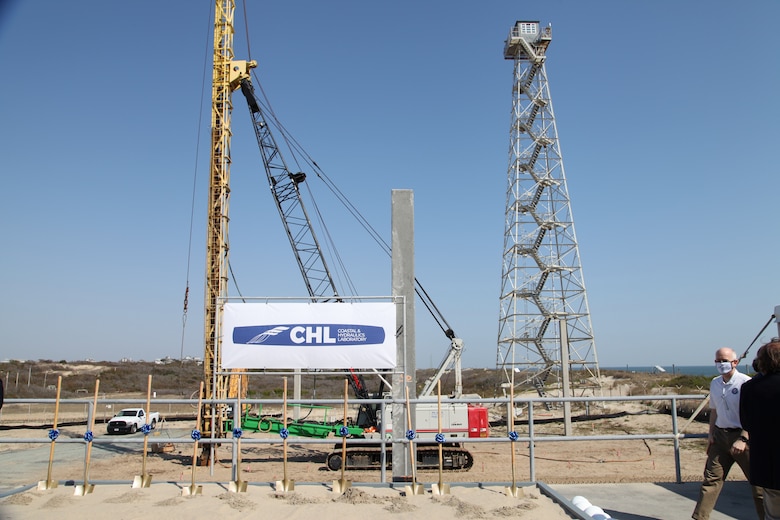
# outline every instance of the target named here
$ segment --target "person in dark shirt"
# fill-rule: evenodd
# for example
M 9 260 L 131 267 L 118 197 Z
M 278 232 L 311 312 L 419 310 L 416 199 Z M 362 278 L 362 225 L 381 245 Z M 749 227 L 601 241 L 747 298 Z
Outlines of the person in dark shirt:
M 756 364 L 761 375 L 743 384 L 740 399 L 740 420 L 744 429 L 749 433 L 749 452 L 750 464 L 749 479 L 752 485 L 762 487 L 764 491 L 765 520 L 780 520 L 780 442 L 780 372 L 780 339 L 776 338 L 760 348 L 757 353 Z

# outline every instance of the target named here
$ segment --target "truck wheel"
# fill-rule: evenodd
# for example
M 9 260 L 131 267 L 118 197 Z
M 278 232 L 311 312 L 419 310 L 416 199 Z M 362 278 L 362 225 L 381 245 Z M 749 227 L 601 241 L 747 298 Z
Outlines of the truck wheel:
M 156 419 L 153 419 L 151 423 L 151 428 L 153 431 L 156 427 L 156 423 L 157 423 Z
M 130 429 L 130 433 L 133 434 L 137 432 L 137 426 L 136 424 L 132 424 Z

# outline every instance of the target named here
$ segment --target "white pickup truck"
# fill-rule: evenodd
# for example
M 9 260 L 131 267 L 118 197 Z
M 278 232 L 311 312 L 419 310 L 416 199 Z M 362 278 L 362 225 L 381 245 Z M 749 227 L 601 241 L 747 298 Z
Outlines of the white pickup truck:
M 109 421 L 107 425 L 107 434 L 130 433 L 134 433 L 139 430 L 148 422 L 151 428 L 155 429 L 157 424 L 160 420 L 160 416 L 158 412 L 149 412 L 147 417 L 145 410 L 141 408 L 129 408 L 121 410 L 113 417 Z

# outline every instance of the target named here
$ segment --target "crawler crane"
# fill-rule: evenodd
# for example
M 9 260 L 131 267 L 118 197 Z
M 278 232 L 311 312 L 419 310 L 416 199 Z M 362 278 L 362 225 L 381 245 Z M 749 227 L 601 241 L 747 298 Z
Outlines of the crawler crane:
M 254 94 L 250 73 L 256 62 L 234 60 L 233 43 L 234 0 L 216 0 L 215 5 L 211 127 L 211 154 L 207 232 L 205 307 L 204 398 L 222 400 L 236 396 L 239 388 L 246 393 L 246 375 L 221 372 L 221 343 L 216 329 L 221 320 L 221 302 L 227 298 L 229 248 L 227 243 L 230 186 L 232 93 L 240 88 L 246 98 L 272 193 L 309 294 L 315 301 L 341 301 L 302 200 L 299 187 L 306 179 L 305 173 L 289 169 L 274 138 L 260 102 Z M 469 469 L 474 459 L 456 439 L 468 436 L 488 436 L 487 409 L 450 402 L 446 407 L 453 410 L 452 418 L 444 434 L 453 439 L 446 444 L 448 469 Z M 456 371 L 456 397 L 460 396 L 460 356 L 462 341 L 456 337 L 427 294 L 415 279 L 417 293 L 451 342 L 450 351 L 436 376 L 427 383 L 423 395 L 429 395 L 440 377 L 454 364 Z M 202 414 L 201 433 L 206 436 L 224 437 L 228 408 L 224 405 L 212 405 Z M 348 454 L 347 468 L 375 467 L 379 459 L 379 447 L 363 446 L 359 449 L 351 449 Z M 368 429 L 380 430 L 381 424 L 390 425 L 389 418 L 378 418 L 375 410 L 359 417 Z M 417 406 L 419 432 L 434 435 L 430 420 L 420 416 L 420 410 L 431 416 L 430 411 L 422 404 Z M 361 375 L 350 371 L 350 381 L 360 398 L 369 395 Z M 433 464 L 432 453 L 439 450 L 422 448 L 417 450 L 420 468 Z M 210 444 L 201 455 L 202 462 L 209 457 L 213 448 Z M 329 457 L 329 466 L 336 461 Z

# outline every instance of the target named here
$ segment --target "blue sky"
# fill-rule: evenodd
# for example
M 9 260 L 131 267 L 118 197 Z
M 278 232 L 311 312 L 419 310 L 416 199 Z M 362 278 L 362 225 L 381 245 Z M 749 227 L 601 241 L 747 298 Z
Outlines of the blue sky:
M 503 59 L 503 40 L 516 20 L 538 20 L 554 27 L 547 68 L 601 366 L 708 364 L 720 345 L 743 351 L 780 303 L 774 264 L 780 253 L 776 236 L 780 67 L 778 60 L 780 4 L 773 0 L 744 2 L 608 1 L 521 2 L 292 0 L 284 2 L 252 2 L 247 7 L 251 57 L 259 62 L 258 76 L 280 120 L 365 216 L 389 241 L 391 189 L 413 189 L 415 205 L 416 274 L 466 346 L 465 366 L 495 367 L 513 64 Z M 147 359 L 203 355 L 202 330 L 208 142 L 208 98 L 211 1 L 159 1 L 153 8 L 132 2 L 4 2 L 0 8 L 0 95 L 4 245 L 0 263 L 0 359 Z M 305 291 L 265 181 L 257 145 L 240 95 L 235 98 L 231 210 L 231 260 L 242 294 L 250 296 L 301 296 Z M 322 202 L 327 224 L 361 295 L 387 295 L 390 291 L 390 260 L 332 203 Z M 449 343 L 421 309 L 417 316 L 419 367 L 437 366 Z M 248 58 L 242 3 L 237 10 L 236 58 Z M 182 321 L 182 299 L 189 279 L 190 295 L 186 327 Z M 189 246 L 193 185 L 195 190 L 193 239 Z M 311 183 L 319 202 L 325 188 Z M 773 324 L 761 339 L 777 333 Z

